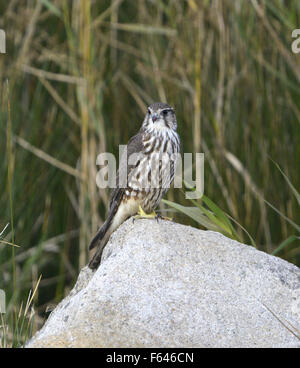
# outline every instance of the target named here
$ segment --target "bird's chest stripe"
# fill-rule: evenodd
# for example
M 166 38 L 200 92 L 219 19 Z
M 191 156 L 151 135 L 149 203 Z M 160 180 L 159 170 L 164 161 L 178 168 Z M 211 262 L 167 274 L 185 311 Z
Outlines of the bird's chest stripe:
M 132 170 L 128 179 L 128 189 L 133 190 L 135 195 L 141 191 L 148 193 L 154 188 L 169 188 L 174 176 L 174 169 L 176 162 L 176 157 L 172 154 L 179 152 L 179 141 L 175 134 L 162 134 L 154 135 L 146 134 L 143 141 L 144 150 L 141 153 L 134 169 Z

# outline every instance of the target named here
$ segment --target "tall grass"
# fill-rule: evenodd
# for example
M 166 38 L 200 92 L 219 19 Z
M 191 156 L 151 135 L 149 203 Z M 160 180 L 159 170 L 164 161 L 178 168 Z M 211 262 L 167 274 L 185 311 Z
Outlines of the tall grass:
M 59 301 L 69 291 L 80 269 L 87 261 L 87 243 L 105 217 L 108 200 L 108 191 L 96 189 L 96 154 L 107 151 L 118 154 L 118 144 L 124 144 L 139 128 L 148 104 L 158 100 L 166 100 L 176 109 L 183 152 L 205 152 L 205 195 L 249 232 L 259 249 L 278 255 L 296 264 L 300 264 L 299 240 L 294 226 L 266 203 L 271 203 L 280 213 L 295 223 L 300 224 L 300 216 L 297 198 L 283 176 L 270 159 L 274 160 L 297 190 L 300 186 L 299 166 L 300 162 L 300 92 L 299 55 L 291 52 L 291 31 L 299 25 L 300 1 L 264 0 L 260 1 L 196 0 L 121 0 L 107 1 L 12 0 L 0 3 L 0 28 L 7 32 L 7 54 L 0 54 L 0 154 L 0 176 L 1 204 L 0 231 L 10 222 L 4 234 L 4 240 L 22 246 L 18 248 L 0 242 L 0 287 L 6 291 L 8 303 L 7 315 L 16 314 L 41 275 L 38 291 L 35 295 L 36 327 L 47 316 L 46 307 Z M 186 206 L 183 193 L 170 189 L 166 199 Z M 177 214 L 176 221 L 198 226 L 197 222 Z M 249 237 L 241 228 L 235 228 L 241 241 L 249 242 Z M 294 236 L 293 240 L 278 249 L 285 240 Z

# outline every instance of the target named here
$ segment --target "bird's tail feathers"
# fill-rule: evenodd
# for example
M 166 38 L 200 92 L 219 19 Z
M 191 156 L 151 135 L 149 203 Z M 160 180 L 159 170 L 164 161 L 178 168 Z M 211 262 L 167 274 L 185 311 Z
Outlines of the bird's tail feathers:
M 108 241 L 111 234 L 111 231 L 107 231 L 103 238 L 102 239 L 98 239 L 96 242 L 97 249 L 94 255 L 88 265 L 90 269 L 97 269 L 100 263 L 103 251 L 104 248 Z
M 126 219 L 122 215 L 122 207 L 115 205 L 111 207 L 107 219 L 102 226 L 98 231 L 96 235 L 92 241 L 89 247 L 90 250 L 97 247 L 97 249 L 89 264 L 90 269 L 96 269 L 100 263 L 103 250 L 109 239 L 112 232 Z M 118 216 L 119 209 L 121 211 Z
M 89 246 L 89 250 L 91 250 L 97 246 L 100 245 L 101 242 L 105 237 L 108 231 L 112 221 L 112 219 L 108 218 L 104 223 L 95 236 L 92 240 Z

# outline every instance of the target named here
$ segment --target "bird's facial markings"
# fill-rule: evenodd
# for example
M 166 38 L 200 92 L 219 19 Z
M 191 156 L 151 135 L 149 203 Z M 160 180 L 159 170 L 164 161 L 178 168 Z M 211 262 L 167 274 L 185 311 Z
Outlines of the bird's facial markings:
M 160 103 L 155 103 L 148 107 L 145 119 L 143 125 L 144 130 L 152 134 L 154 131 L 158 133 L 166 129 L 171 129 L 176 131 L 177 127 L 177 123 L 175 114 L 175 110 L 170 106 L 166 104 Z
M 173 112 L 174 114 L 174 110 L 171 108 L 168 108 L 164 109 L 160 112 L 165 116 L 166 116 L 170 113 Z
M 155 113 L 154 114 L 153 113 L 151 117 L 153 122 L 155 122 L 159 119 L 159 115 Z
M 165 123 L 164 124 L 167 128 L 171 128 L 172 122 L 174 111 L 172 108 L 165 108 L 160 111 L 161 120 Z

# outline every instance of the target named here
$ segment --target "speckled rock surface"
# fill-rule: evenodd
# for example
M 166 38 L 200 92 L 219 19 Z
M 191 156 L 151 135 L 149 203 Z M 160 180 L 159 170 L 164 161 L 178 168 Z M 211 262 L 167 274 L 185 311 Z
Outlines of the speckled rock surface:
M 229 239 L 218 233 L 200 230 L 166 221 L 138 220 L 133 224 L 129 219 L 112 236 L 104 251 L 102 263 L 97 271 L 93 272 L 87 268 L 82 269 L 77 282 L 70 294 L 53 311 L 42 329 L 27 343 L 26 347 L 295 347 L 300 346 L 299 334 L 300 326 L 300 269 L 281 259 L 256 250 L 252 247 Z

